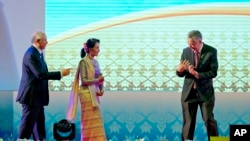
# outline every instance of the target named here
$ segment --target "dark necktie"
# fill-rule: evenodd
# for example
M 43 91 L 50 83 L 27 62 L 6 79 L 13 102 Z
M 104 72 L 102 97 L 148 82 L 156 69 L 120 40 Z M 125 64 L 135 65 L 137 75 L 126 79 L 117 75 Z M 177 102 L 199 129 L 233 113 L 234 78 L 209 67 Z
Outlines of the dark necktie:
M 42 62 L 46 64 L 45 62 L 43 53 L 40 54 L 40 60 L 41 58 Z
M 41 61 L 44 68 L 45 66 L 46 70 L 47 68 L 46 62 L 45 62 L 43 53 L 41 53 L 40 56 Z
M 44 56 L 42 52 L 40 55 L 40 57 L 43 61 L 44 60 Z

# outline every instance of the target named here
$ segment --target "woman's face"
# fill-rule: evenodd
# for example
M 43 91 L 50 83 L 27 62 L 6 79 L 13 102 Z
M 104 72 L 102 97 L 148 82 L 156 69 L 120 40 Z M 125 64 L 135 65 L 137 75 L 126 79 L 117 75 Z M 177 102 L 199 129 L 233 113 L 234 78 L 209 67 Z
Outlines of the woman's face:
M 99 49 L 99 44 L 100 43 L 96 42 L 94 47 L 89 49 L 91 55 L 94 56 L 98 56 L 100 50 Z

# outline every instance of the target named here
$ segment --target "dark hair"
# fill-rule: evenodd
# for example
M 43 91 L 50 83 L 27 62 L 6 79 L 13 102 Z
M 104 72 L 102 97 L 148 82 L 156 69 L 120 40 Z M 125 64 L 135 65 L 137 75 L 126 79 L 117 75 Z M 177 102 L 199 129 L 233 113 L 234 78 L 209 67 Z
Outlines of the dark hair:
M 94 47 L 96 43 L 100 43 L 100 40 L 95 38 L 91 38 L 89 39 L 88 39 L 86 43 L 87 49 L 91 48 L 95 48 Z M 80 53 L 81 58 L 85 57 L 88 52 L 89 54 L 89 51 L 85 52 L 84 46 L 81 50 L 81 55 Z
M 202 35 L 200 31 L 198 30 L 193 30 L 188 33 L 188 38 L 192 38 L 197 39 L 199 38 L 202 39 Z

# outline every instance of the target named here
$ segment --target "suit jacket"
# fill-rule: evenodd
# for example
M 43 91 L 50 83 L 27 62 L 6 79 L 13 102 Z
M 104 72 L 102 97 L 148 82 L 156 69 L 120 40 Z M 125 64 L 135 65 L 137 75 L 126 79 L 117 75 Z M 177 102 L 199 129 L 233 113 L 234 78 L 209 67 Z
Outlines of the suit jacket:
M 39 52 L 34 46 L 30 46 L 24 55 L 23 59 L 22 68 L 22 76 L 16 100 L 22 104 L 33 105 L 43 106 L 48 105 L 49 101 L 49 97 L 48 82 L 49 79 L 53 80 L 57 80 L 61 79 L 61 75 L 60 71 L 54 72 L 48 72 L 47 66 L 44 60 L 42 60 Z
M 197 91 L 200 97 L 200 100 L 205 101 L 211 100 L 214 99 L 214 92 L 213 83 L 212 79 L 216 77 L 217 75 L 218 65 L 217 54 L 217 50 L 214 48 L 210 46 L 203 43 L 203 47 L 200 53 L 199 58 L 199 62 L 198 62 L 196 70 L 199 74 L 199 78 L 197 79 L 187 71 L 187 70 L 181 73 L 176 71 L 176 74 L 181 77 L 185 77 L 183 87 L 181 100 L 182 102 L 186 101 L 189 94 L 194 84 L 195 81 L 197 86 Z M 188 48 L 183 49 L 183 52 L 181 56 L 181 60 L 188 60 L 193 66 L 194 64 L 194 53 L 191 48 L 187 47 Z

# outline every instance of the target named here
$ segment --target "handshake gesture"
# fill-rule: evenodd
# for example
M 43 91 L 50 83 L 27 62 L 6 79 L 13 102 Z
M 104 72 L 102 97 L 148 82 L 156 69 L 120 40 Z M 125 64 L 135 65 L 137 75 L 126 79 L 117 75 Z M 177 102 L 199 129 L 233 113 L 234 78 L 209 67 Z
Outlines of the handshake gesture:
M 194 76 L 198 79 L 199 77 L 199 75 L 197 71 L 196 71 L 194 66 L 190 64 L 191 63 L 187 60 L 181 60 L 180 64 L 178 65 L 177 70 L 179 72 L 185 72 L 183 71 L 188 70 L 188 72 Z

